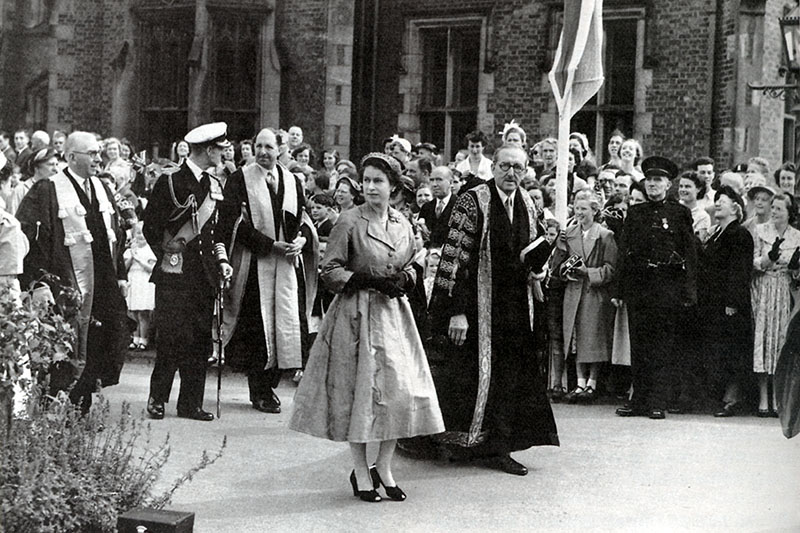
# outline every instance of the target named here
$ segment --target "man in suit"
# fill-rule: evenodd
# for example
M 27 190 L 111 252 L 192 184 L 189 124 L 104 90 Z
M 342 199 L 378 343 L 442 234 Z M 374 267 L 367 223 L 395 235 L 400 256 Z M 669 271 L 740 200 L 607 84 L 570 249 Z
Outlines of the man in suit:
M 229 177 L 225 190 L 225 200 L 220 207 L 220 223 L 226 237 L 224 242 L 231 242 L 234 275 L 230 290 L 226 294 L 224 323 L 222 328 L 223 343 L 227 344 L 226 361 L 233 369 L 247 372 L 251 403 L 254 409 L 267 413 L 280 413 L 280 401 L 275 392 L 283 369 L 299 369 L 302 365 L 302 324 L 299 298 L 302 270 L 296 269 L 308 241 L 300 232 L 305 203 L 301 184 L 294 175 L 278 163 L 279 147 L 275 134 L 270 129 L 262 129 L 254 141 L 255 163 L 238 170 Z
M 451 193 L 452 172 L 447 166 L 440 166 L 433 169 L 429 179 L 430 186 L 434 199 L 422 206 L 418 219 L 425 222 L 418 224 L 428 247 L 442 247 L 447 238 L 448 225 L 452 211 L 457 199 L 455 195 Z
M 156 285 L 155 306 L 155 320 L 158 336 L 156 359 L 151 377 L 147 411 L 151 418 L 162 419 L 165 413 L 164 404 L 168 401 L 176 369 L 180 371 L 181 383 L 177 406 L 177 416 L 202 421 L 214 420 L 213 414 L 202 410 L 207 361 L 212 352 L 212 322 L 215 288 L 230 279 L 232 272 L 223 242 L 217 230 L 217 204 L 223 199 L 221 184 L 205 170 L 220 165 L 223 150 L 230 144 L 226 139 L 227 125 L 222 122 L 196 127 L 183 138 L 190 146 L 191 152 L 178 171 L 161 177 L 154 187 L 143 217 L 143 234 L 157 258 L 151 281 Z
M 78 334 L 74 351 L 72 368 L 63 367 L 58 373 L 66 386 L 77 377 L 69 397 L 88 412 L 98 380 L 104 386 L 116 384 L 124 361 L 123 348 L 127 343 L 126 305 L 122 294 L 128 285 L 120 248 L 125 242 L 124 233 L 118 226 L 119 215 L 111 191 L 96 176 L 102 165 L 100 146 L 93 135 L 87 132 L 74 132 L 67 139 L 65 149 L 69 168 L 36 182 L 22 200 L 16 214 L 32 246 L 25 260 L 22 281 L 25 286 L 48 273 L 56 276 L 47 279 L 56 298 L 65 285 L 80 292 L 82 299 L 73 324 Z
M 24 130 L 17 130 L 14 134 L 14 146 L 16 154 L 15 164 L 24 172 L 27 160 L 32 155 L 32 151 L 29 145 L 29 138 L 28 133 Z

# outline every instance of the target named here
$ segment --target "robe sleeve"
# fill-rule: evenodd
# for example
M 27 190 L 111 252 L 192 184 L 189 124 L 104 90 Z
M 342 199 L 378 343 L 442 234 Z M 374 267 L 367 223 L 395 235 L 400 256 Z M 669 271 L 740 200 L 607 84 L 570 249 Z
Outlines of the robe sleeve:
M 739 231 L 735 233 L 731 243 L 730 256 L 730 262 L 728 270 L 728 279 L 724 285 L 725 291 L 723 298 L 725 306 L 741 311 L 742 305 L 747 306 L 747 300 L 750 295 L 750 286 L 752 275 L 753 239 L 749 232 L 739 227 Z
M 442 256 L 435 281 L 432 307 L 436 309 L 440 314 L 450 317 L 466 313 L 469 290 L 467 280 L 470 261 L 478 249 L 480 238 L 479 232 L 480 224 L 479 209 L 475 196 L 470 193 L 466 193 L 459 197 L 450 218 L 448 236 L 442 251 Z

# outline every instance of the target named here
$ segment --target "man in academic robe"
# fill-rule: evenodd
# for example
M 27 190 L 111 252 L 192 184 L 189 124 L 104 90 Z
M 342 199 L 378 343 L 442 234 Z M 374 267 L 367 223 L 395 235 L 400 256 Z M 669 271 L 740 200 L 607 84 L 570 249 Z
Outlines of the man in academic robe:
M 123 294 L 127 287 L 127 277 L 120 248 L 125 243 L 124 234 L 118 226 L 119 215 L 111 192 L 96 176 L 102 164 L 100 147 L 94 135 L 86 132 L 74 132 L 67 139 L 65 149 L 68 167 L 52 176 L 36 182 L 23 199 L 16 214 L 32 247 L 24 262 L 23 287 L 49 273 L 59 278 L 48 277 L 56 301 L 61 286 L 72 287 L 80 292 L 82 299 L 75 321 L 77 339 L 73 356 L 76 372 L 70 377 L 77 378 L 70 395 L 72 401 L 88 412 L 98 381 L 104 386 L 117 384 L 124 359 L 124 349 L 129 334 L 126 305 Z
M 230 246 L 234 277 L 226 294 L 222 339 L 226 346 L 225 361 L 231 368 L 247 373 L 253 409 L 268 413 L 280 413 L 280 400 L 274 391 L 284 369 L 300 369 L 302 365 L 302 308 L 312 309 L 313 298 L 305 307 L 299 300 L 303 278 L 296 267 L 301 263 L 308 239 L 300 232 L 305 205 L 301 184 L 294 175 L 278 163 L 279 147 L 277 138 L 271 130 L 265 129 L 258 133 L 253 146 L 256 160 L 233 173 L 228 180 L 220 213 L 220 222 Z
M 178 417 L 201 421 L 213 421 L 213 414 L 202 410 L 207 363 L 212 351 L 212 331 L 215 291 L 230 278 L 232 271 L 223 242 L 216 230 L 218 204 L 223 198 L 220 182 L 206 170 L 219 164 L 223 150 L 230 144 L 226 137 L 227 124 L 220 122 L 198 126 L 183 138 L 190 145 L 190 153 L 177 172 L 162 176 L 155 185 L 144 213 L 143 233 L 157 259 L 150 281 L 156 285 L 155 300 L 155 324 L 158 337 L 155 363 L 152 371 L 147 409 L 150 418 L 163 419 L 176 370 L 180 372 L 181 381 L 177 407 Z
M 434 329 L 450 338 L 449 352 L 434 378 L 447 431 L 436 438 L 452 451 L 454 459 L 484 458 L 490 466 L 514 475 L 526 475 L 527 468 L 510 457 L 510 453 L 534 446 L 559 444 L 555 422 L 545 391 L 545 380 L 537 361 L 532 330 L 532 294 L 528 285 L 528 272 L 540 270 L 551 249 L 544 239 L 537 236 L 535 208 L 531 199 L 518 186 L 527 168 L 527 154 L 520 147 L 505 145 L 496 151 L 492 169 L 494 178 L 462 194 L 453 210 L 432 297 Z

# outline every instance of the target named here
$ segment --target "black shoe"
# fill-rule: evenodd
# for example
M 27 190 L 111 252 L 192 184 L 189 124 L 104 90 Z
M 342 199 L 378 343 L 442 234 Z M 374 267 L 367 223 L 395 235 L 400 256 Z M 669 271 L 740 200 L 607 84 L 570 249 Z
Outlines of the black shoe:
M 576 387 L 574 390 L 568 393 L 563 397 L 563 401 L 567 403 L 577 403 L 579 395 L 585 392 L 585 389 L 582 387 Z
M 594 388 L 588 385 L 583 391 L 577 395 L 577 400 L 582 403 L 592 403 L 596 399 L 598 394 Z
M 276 414 L 281 413 L 281 408 L 279 402 L 275 403 L 273 399 L 261 399 L 252 402 L 253 408 L 259 411 L 266 413 Z
M 735 416 L 738 409 L 738 401 L 733 403 L 726 403 L 720 411 L 715 412 L 713 416 L 719 418 L 725 418 Z
M 376 503 L 382 501 L 382 499 L 375 489 L 367 491 L 360 491 L 358 488 L 357 482 L 354 470 L 350 474 L 350 481 L 353 491 L 353 495 L 359 497 L 363 501 Z
M 769 418 L 771 413 L 770 409 L 758 409 L 757 414 L 756 416 L 760 418 Z
M 148 401 L 146 410 L 150 418 L 158 420 L 163 419 L 165 415 L 165 408 L 163 402 L 158 402 L 154 399 L 151 396 Z
M 186 418 L 199 421 L 211 421 L 214 419 L 214 415 L 212 413 L 204 411 L 202 408 L 198 407 L 193 410 L 187 411 L 178 411 L 178 417 L 182 418 Z
M 372 479 L 374 488 L 378 488 L 379 486 L 383 485 L 386 493 L 389 498 L 395 501 L 404 501 L 407 497 L 405 493 L 397 486 L 391 487 L 384 485 L 378 472 L 376 467 L 373 465 L 370 469 L 370 475 Z
M 491 461 L 493 466 L 498 469 L 510 474 L 521 476 L 527 476 L 528 470 L 525 466 L 511 458 L 509 454 L 495 458 Z
M 661 420 L 666 418 L 664 410 L 660 409 L 653 409 L 649 411 L 648 416 L 651 419 L 657 420 Z
M 616 409 L 615 414 L 619 416 L 624 417 L 644 416 L 648 413 L 640 409 L 629 406 L 624 406 Z

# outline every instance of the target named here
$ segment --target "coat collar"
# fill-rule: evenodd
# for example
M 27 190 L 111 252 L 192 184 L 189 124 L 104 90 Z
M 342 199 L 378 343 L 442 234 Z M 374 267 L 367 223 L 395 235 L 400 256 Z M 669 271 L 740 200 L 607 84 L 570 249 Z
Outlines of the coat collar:
M 401 214 L 393 208 L 389 207 L 388 222 L 385 229 L 377 215 L 366 203 L 356 207 L 358 209 L 360 218 L 367 222 L 367 235 L 372 238 L 384 244 L 394 250 L 399 241 L 405 236 L 402 225 L 400 221 Z
M 580 224 L 576 224 L 568 227 L 566 233 L 568 243 L 571 250 L 586 259 L 592 252 L 600 233 L 600 224 L 594 223 L 589 229 L 584 240 L 583 233 Z

